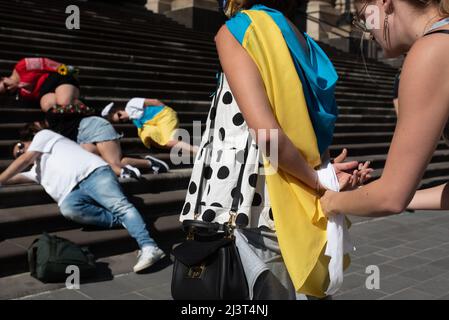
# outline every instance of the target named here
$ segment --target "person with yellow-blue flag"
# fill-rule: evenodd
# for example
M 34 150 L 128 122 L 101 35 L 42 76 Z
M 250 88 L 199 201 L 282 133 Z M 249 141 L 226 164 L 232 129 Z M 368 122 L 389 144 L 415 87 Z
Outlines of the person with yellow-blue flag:
M 248 284 L 251 299 L 295 299 L 307 296 L 321 298 L 333 294 L 341 284 L 343 266 L 350 262 L 342 257 L 350 248 L 345 220 L 336 218 L 329 222 L 320 209 L 319 196 L 326 188 L 341 189 L 362 183 L 369 174 L 368 164 L 360 164 L 356 161 L 344 163 L 345 150 L 332 165 L 329 160 L 328 148 L 332 141 L 337 109 L 334 93 L 337 75 L 331 63 L 324 53 L 310 37 L 298 31 L 289 18 L 296 4 L 294 0 L 230 0 L 221 4 L 229 19 L 219 31 L 215 39 L 223 72 L 219 77 L 218 88 L 214 98 L 196 160 L 180 220 L 195 219 L 226 224 L 235 213 L 236 240 Z M 236 212 L 231 211 L 236 195 L 239 203 Z M 236 181 L 242 181 L 240 189 L 236 189 Z

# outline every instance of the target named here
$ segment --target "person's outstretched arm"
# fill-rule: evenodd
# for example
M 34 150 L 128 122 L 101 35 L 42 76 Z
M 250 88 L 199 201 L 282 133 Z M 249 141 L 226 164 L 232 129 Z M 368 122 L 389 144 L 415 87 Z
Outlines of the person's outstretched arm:
M 34 162 L 42 153 L 34 151 L 26 152 L 15 160 L 0 176 L 0 185 L 6 185 L 11 178 L 16 179 L 16 175 L 18 174 L 34 163 Z
M 449 210 L 449 182 L 441 185 L 434 187 L 417 191 L 409 205 L 408 204 L 407 209 L 414 210 Z
M 317 189 L 317 173 L 308 164 L 301 153 L 287 136 L 277 122 L 271 108 L 270 102 L 266 93 L 264 83 L 257 66 L 245 49 L 241 46 L 231 33 L 226 26 L 222 26 L 216 37 L 216 44 L 218 51 L 221 64 L 229 83 L 230 87 L 246 122 L 249 128 L 254 130 L 256 143 L 260 146 L 262 146 L 261 150 L 270 150 L 270 144 L 277 139 L 278 143 L 278 163 L 279 167 L 315 190 Z M 344 164 L 349 169 L 357 169 L 358 162 L 349 162 Z M 276 129 L 278 137 L 271 135 L 270 129 Z M 267 133 L 259 135 L 260 132 Z
M 152 99 L 146 98 L 148 99 L 145 99 L 144 107 L 149 106 L 163 106 L 164 104 L 164 103 L 157 99 Z
M 411 50 L 405 62 L 402 73 L 399 91 L 400 103 L 398 121 L 388 155 L 384 170 L 381 178 L 370 184 L 354 191 L 339 194 L 327 192 L 321 200 L 324 211 L 328 214 L 344 213 L 352 215 L 369 216 L 381 216 L 401 213 L 410 202 L 440 139 L 443 128 L 449 116 L 449 63 L 447 56 L 449 45 L 447 41 L 439 41 L 432 36 L 419 40 Z
M 28 178 L 27 173 L 20 173 L 18 174 L 17 174 L 8 180 L 4 185 L 12 185 L 21 184 L 37 182 L 35 180 Z

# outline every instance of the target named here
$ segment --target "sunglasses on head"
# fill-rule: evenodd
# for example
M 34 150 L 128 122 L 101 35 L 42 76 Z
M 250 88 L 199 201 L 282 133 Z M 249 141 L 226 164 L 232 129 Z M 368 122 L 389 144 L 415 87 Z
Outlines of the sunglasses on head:
M 355 14 L 353 18 L 352 25 L 358 29 L 363 32 L 368 33 L 370 30 L 367 28 L 366 23 L 362 17 L 369 3 L 368 0 L 363 6 L 360 11 Z
M 21 142 L 17 143 L 16 145 L 18 149 L 15 153 L 14 156 L 17 158 L 23 154 L 24 154 L 25 149 L 25 145 Z

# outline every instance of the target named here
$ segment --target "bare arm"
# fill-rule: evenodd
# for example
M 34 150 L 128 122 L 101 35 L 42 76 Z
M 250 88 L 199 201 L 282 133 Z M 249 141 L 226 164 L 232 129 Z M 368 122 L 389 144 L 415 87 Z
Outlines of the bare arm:
M 5 184 L 6 185 L 11 185 L 28 183 L 32 183 L 36 182 L 30 179 L 29 179 L 21 174 L 16 174 L 16 175 L 9 179 Z
M 20 86 L 20 77 L 17 71 L 14 69 L 10 77 L 4 78 L 4 80 L 3 80 L 6 87 L 10 92 L 15 92 Z
M 420 39 L 411 50 L 404 65 L 399 91 L 400 106 L 397 126 L 393 138 L 382 177 L 378 180 L 364 187 L 354 191 L 338 194 L 328 192 L 322 199 L 322 204 L 325 212 L 329 214 L 342 213 L 365 216 L 379 216 L 399 213 L 403 211 L 411 200 L 436 147 L 449 114 L 449 63 L 447 59 L 447 51 L 449 46 L 446 41 L 440 41 L 431 37 Z
M 417 191 L 411 202 L 407 208 L 414 210 L 449 210 L 449 184 L 448 183 L 431 188 Z
M 12 178 L 16 179 L 18 178 L 13 178 L 33 163 L 41 154 L 42 153 L 33 151 L 31 152 L 27 152 L 22 155 L 13 162 L 0 176 L 0 184 L 5 184 Z
M 165 104 L 163 103 L 157 99 L 145 99 L 145 106 L 161 106 Z
M 17 71 L 14 69 L 10 77 L 12 79 L 15 81 L 20 82 L 20 77 Z
M 224 25 L 220 30 L 216 37 L 216 43 L 221 64 L 225 73 L 234 96 L 244 117 L 250 129 L 253 129 L 256 134 L 255 138 L 258 145 L 265 146 L 267 150 L 270 150 L 269 143 L 275 139 L 271 134 L 270 129 L 276 129 L 278 134 L 278 166 L 315 190 L 317 178 L 316 173 L 308 164 L 302 155 L 283 131 L 274 117 L 270 103 L 266 93 L 264 83 L 257 66 L 249 55 Z M 266 135 L 260 134 L 259 130 L 266 132 Z

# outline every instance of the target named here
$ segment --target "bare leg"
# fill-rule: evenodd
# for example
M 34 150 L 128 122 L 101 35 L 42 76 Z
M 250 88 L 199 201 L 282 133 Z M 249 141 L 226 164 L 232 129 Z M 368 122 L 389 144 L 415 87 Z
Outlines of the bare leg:
M 185 142 L 176 140 L 170 140 L 165 147 L 170 148 L 176 147 L 181 149 L 193 155 L 195 155 L 198 151 L 199 148 L 197 146 L 193 146 Z
M 56 105 L 57 102 L 55 93 L 46 93 L 40 100 L 40 105 L 43 112 L 46 112 L 55 105 Z
M 97 143 L 97 148 L 101 156 L 111 167 L 118 177 L 120 176 L 121 170 L 124 166 L 121 162 L 122 156 L 120 144 L 116 139 L 112 141 L 106 141 Z
M 148 169 L 150 168 L 150 164 L 149 160 L 145 159 L 142 159 L 125 157 L 121 160 L 122 165 L 130 165 L 139 169 Z
M 78 88 L 70 84 L 65 84 L 58 86 L 55 91 L 56 99 L 56 103 L 63 106 L 71 104 L 74 100 L 78 98 L 80 93 Z
M 101 155 L 100 154 L 97 147 L 93 144 L 89 143 L 85 143 L 87 144 L 81 144 L 80 146 L 87 151 L 97 155 Z
M 150 168 L 150 164 L 148 160 L 135 158 L 124 157 L 121 160 L 122 167 L 128 165 L 141 169 L 146 169 Z M 81 144 L 81 147 L 90 152 L 97 155 L 101 156 L 98 149 L 96 145 L 92 144 Z

